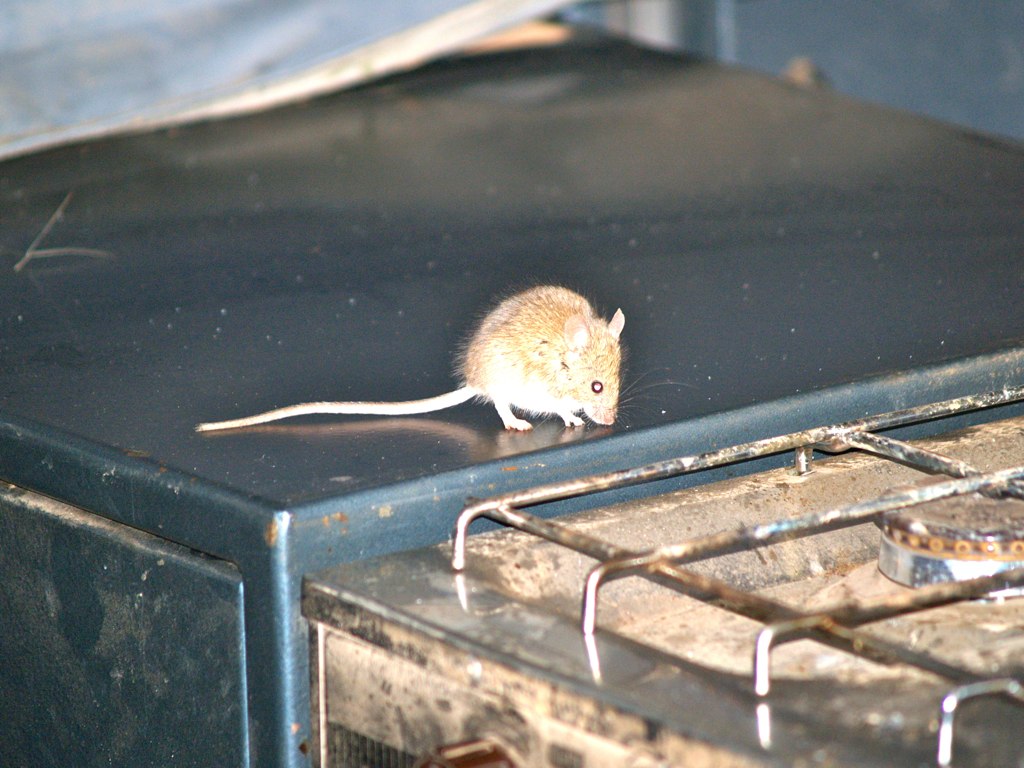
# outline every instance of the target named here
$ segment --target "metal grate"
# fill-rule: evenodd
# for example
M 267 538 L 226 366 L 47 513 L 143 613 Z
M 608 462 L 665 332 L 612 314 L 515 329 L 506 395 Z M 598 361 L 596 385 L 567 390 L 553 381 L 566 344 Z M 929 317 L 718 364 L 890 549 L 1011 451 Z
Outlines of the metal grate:
M 329 764 L 347 768 L 412 768 L 416 760 L 414 756 L 367 736 L 331 722 L 328 729 L 328 744 L 332 762 Z
M 832 426 L 826 426 L 643 466 L 510 493 L 469 504 L 459 516 L 455 529 L 452 565 L 457 573 L 466 566 L 466 540 L 470 524 L 481 516 L 599 560 L 586 579 L 582 596 L 581 629 L 595 680 L 601 680 L 601 665 L 595 639 L 601 586 L 616 579 L 638 575 L 764 623 L 752 651 L 754 661 L 752 687 L 762 702 L 757 709 L 759 739 L 765 744 L 771 741 L 770 676 L 772 649 L 796 639 L 810 638 L 875 662 L 909 664 L 950 681 L 950 689 L 936 706 L 940 716 L 936 762 L 943 766 L 951 764 L 955 714 L 962 701 L 981 696 L 1002 696 L 1024 705 L 1024 685 L 1009 677 L 988 678 L 898 642 L 883 640 L 858 630 L 862 625 L 938 606 L 1024 587 L 1024 568 L 1013 567 L 994 574 L 962 581 L 930 584 L 905 593 L 850 605 L 825 613 L 805 612 L 767 597 L 738 589 L 723 581 L 682 567 L 686 563 L 868 522 L 882 523 L 891 514 L 939 500 L 978 494 L 995 500 L 1024 498 L 1024 466 L 985 473 L 964 462 L 882 435 L 879 431 L 1023 400 L 1023 386 L 888 413 Z M 666 478 L 787 451 L 794 451 L 796 472 L 810 473 L 814 450 L 831 453 L 856 449 L 947 479 L 890 491 L 868 500 L 820 512 L 721 532 L 643 551 L 632 551 L 526 512 L 527 507 Z

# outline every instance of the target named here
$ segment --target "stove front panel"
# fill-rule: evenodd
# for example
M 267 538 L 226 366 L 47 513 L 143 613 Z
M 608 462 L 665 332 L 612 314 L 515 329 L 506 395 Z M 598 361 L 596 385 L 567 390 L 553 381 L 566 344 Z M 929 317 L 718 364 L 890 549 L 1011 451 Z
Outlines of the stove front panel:
M 138 764 L 172 766 L 249 766 L 249 728 L 245 691 L 243 597 L 241 577 L 231 565 L 4 482 L 0 487 L 0 655 L 0 698 L 3 714 L 0 766 L 62 765 L 91 768 Z

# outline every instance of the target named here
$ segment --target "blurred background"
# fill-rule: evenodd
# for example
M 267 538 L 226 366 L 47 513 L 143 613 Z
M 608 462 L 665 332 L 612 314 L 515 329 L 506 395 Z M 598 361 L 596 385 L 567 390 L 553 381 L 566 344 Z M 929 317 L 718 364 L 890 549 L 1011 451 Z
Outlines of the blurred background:
M 82 138 L 253 111 L 350 86 L 460 50 L 488 35 L 534 20 L 553 19 L 602 28 L 646 44 L 772 73 L 785 73 L 800 83 L 825 83 L 845 94 L 945 120 L 989 134 L 1018 139 L 1024 137 L 1024 3 L 963 0 L 907 0 L 897 3 L 832 0 L 634 0 L 576 3 L 553 0 L 384 0 L 372 4 L 309 0 L 16 0 L 0 4 L 0 158 Z

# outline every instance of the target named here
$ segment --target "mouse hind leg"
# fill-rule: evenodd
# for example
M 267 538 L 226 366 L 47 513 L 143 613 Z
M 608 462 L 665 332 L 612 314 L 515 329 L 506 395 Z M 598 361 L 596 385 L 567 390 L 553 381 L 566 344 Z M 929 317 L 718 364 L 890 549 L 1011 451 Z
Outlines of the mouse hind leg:
M 531 423 L 515 416 L 512 412 L 508 403 L 495 401 L 494 404 L 507 430 L 526 431 L 533 429 Z

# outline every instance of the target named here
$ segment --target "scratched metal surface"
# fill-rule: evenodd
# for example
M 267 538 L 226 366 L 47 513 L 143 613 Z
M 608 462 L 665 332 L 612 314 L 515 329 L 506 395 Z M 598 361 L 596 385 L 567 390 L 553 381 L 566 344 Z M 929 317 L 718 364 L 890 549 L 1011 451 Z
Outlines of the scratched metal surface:
M 0 729 L 0 765 L 73 766 L 88 768 L 117 765 L 156 766 L 248 765 L 248 715 L 245 697 L 245 666 L 242 582 L 236 570 L 222 561 L 196 556 L 193 551 L 21 489 L 0 486 L 0 612 L 10 618 L 0 638 L 0 695 L 5 703 Z
M 1019 345 L 1024 329 L 1019 299 L 1024 278 L 1024 153 L 1019 146 L 990 142 L 949 127 L 735 71 L 622 48 L 613 57 L 585 46 L 438 66 L 349 94 L 254 118 L 52 152 L 1 165 L 0 410 L 158 460 L 228 487 L 292 504 L 558 444 L 565 437 L 558 427 L 519 440 L 504 436 L 490 408 L 471 405 L 420 419 L 327 418 L 247 434 L 196 436 L 192 424 L 314 399 L 417 398 L 451 388 L 451 353 L 493 296 L 518 285 L 555 280 L 582 289 L 608 314 L 620 305 L 626 313 L 628 403 L 613 437 L 854 380 Z M 99 248 L 111 256 L 66 255 L 35 259 L 15 274 L 11 269 L 70 189 L 75 196 L 39 248 Z
M 252 746 L 258 764 L 305 765 L 309 722 L 305 627 L 296 620 L 301 576 L 332 564 L 444 540 L 464 498 L 665 458 L 1013 384 L 1024 380 L 1024 324 L 1019 299 L 1024 272 L 1024 151 L 941 125 L 737 71 L 619 46 L 585 44 L 446 63 L 342 95 L 256 117 L 62 149 L 0 163 L 0 477 L 234 564 L 244 583 L 247 680 Z M 616 428 L 567 434 L 553 422 L 526 436 L 506 435 L 491 408 L 468 406 L 416 420 L 325 419 L 244 434 L 197 436 L 192 425 L 313 398 L 415 398 L 451 388 L 450 352 L 495 294 L 543 280 L 583 289 L 607 315 L 620 305 L 626 314 L 628 403 Z M 70 190 L 64 215 L 35 246 L 36 257 L 14 270 Z

